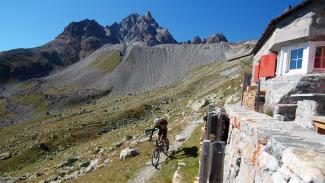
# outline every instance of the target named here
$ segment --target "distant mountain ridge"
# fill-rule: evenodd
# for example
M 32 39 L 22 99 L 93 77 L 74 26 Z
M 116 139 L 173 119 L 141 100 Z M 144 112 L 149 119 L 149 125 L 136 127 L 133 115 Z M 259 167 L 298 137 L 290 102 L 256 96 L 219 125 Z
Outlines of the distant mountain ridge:
M 177 42 L 166 28 L 160 27 L 159 25 L 152 16 L 150 12 L 148 12 L 142 16 L 136 13 L 132 14 L 125 18 L 119 23 L 115 23 L 110 26 L 103 26 L 99 24 L 94 20 L 87 19 L 77 22 L 73 22 L 64 28 L 64 31 L 60 34 L 52 41 L 40 47 L 25 49 L 17 49 L 1 52 L 0 53 L 0 82 L 7 82 L 11 80 L 24 80 L 32 78 L 45 76 L 55 69 L 65 67 L 86 57 L 101 47 L 106 44 L 138 44 L 152 46 L 162 44 L 177 44 Z M 211 43 L 216 43 L 226 41 L 226 38 L 220 34 L 216 34 L 217 36 L 209 41 L 205 41 Z M 199 42 L 192 42 L 196 44 Z
M 188 44 L 210 44 L 224 42 L 228 42 L 227 38 L 221 33 L 218 33 L 214 34 L 207 38 L 202 38 L 198 36 L 196 36 L 191 40 L 187 41 Z

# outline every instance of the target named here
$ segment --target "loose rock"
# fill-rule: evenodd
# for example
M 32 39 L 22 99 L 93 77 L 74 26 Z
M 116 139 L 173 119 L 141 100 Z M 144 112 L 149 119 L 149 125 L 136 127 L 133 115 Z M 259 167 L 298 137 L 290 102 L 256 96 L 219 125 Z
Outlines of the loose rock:
M 79 160 L 79 157 L 70 157 L 72 158 L 68 158 L 68 159 L 57 166 L 59 168 L 68 166 L 72 166 L 73 164 Z
M 186 139 L 186 138 L 180 135 L 176 135 L 175 137 L 176 141 L 180 142 L 184 142 Z
M 172 183 L 182 183 L 182 177 L 180 173 L 179 174 L 178 170 L 176 170 L 173 176 L 173 178 Z
M 7 152 L 0 154 L 0 160 L 5 160 L 10 158 L 11 156 L 12 155 L 8 152 Z
M 134 157 L 140 154 L 140 152 L 136 149 L 132 149 L 128 148 L 123 150 L 122 150 L 120 154 L 120 159 L 123 160 L 129 157 Z

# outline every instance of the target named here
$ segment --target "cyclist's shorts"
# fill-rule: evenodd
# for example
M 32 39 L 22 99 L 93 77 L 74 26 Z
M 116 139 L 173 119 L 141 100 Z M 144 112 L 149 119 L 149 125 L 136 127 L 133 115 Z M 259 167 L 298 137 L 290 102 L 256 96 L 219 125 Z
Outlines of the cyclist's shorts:
M 165 129 L 159 129 L 158 134 L 158 135 L 162 135 L 162 138 L 166 138 L 167 136 L 167 128 L 163 128 Z

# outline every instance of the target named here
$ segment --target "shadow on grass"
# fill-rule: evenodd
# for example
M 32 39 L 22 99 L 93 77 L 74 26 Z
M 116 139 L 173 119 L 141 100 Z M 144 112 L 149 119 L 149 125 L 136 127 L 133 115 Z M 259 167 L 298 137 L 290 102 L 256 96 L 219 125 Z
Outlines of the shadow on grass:
M 170 152 L 170 153 L 166 159 L 160 162 L 155 166 L 154 167 L 158 170 L 160 170 L 159 167 L 162 164 L 168 164 L 168 158 L 171 160 L 187 158 L 193 157 L 194 158 L 198 157 L 198 147 L 194 146 L 190 147 L 186 147 L 179 150 L 175 152 Z
M 181 158 L 194 157 L 198 157 L 198 147 L 194 146 L 190 147 L 187 147 L 183 148 L 180 150 L 176 152 L 176 158 Z

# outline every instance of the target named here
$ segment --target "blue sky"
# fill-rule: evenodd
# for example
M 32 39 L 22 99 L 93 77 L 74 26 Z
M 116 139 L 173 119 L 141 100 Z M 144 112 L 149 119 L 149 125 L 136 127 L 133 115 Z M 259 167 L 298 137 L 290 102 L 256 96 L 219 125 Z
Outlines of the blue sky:
M 0 0 L 0 18 L 1 22 L 0 35 L 0 51 L 18 48 L 28 48 L 42 45 L 56 37 L 70 22 L 82 20 L 86 18 L 90 19 L 94 19 L 102 25 L 109 25 L 114 22 L 118 22 L 131 13 L 145 14 L 148 9 L 161 27 L 167 27 L 177 41 L 184 41 L 190 39 L 196 35 L 206 37 L 217 32 L 222 32 L 231 41 L 258 39 L 270 20 L 281 14 L 290 5 L 295 5 L 302 0 Z

